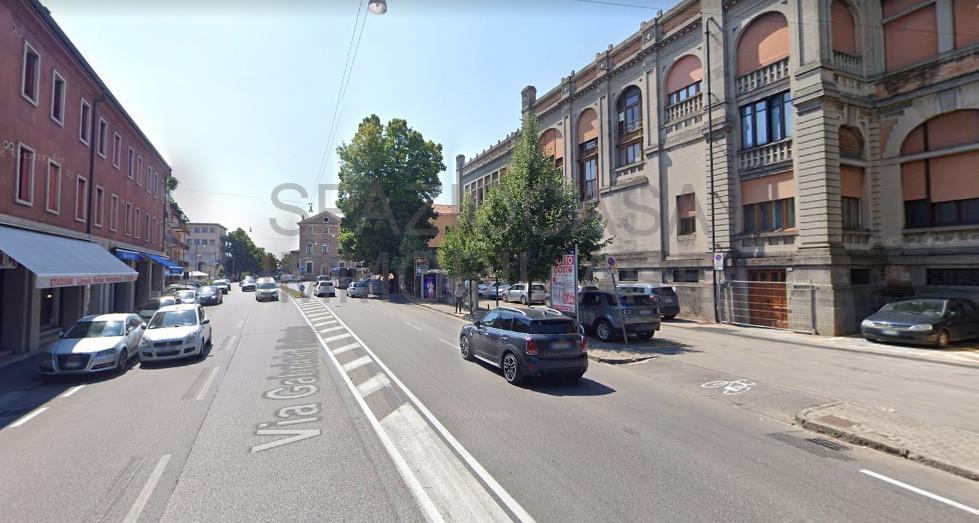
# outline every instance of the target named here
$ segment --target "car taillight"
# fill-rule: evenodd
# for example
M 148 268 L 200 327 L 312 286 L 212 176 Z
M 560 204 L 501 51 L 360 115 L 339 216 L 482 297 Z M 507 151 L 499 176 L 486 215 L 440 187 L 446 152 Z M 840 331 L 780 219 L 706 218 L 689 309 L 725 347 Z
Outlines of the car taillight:
M 526 338 L 526 355 L 537 355 L 538 353 L 537 343 L 535 339 L 531 338 Z
M 588 348 L 588 337 L 586 336 L 582 336 L 581 339 L 581 349 L 583 352 L 587 352 Z

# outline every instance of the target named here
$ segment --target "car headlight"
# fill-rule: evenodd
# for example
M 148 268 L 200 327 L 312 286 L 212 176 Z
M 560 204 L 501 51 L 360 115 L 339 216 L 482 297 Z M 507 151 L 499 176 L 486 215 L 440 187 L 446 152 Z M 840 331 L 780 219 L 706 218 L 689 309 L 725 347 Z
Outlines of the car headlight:
M 867 328 L 872 327 L 874 326 L 873 322 L 868 319 L 866 319 L 861 322 L 861 327 Z
M 113 348 L 114 349 L 110 349 L 102 350 L 97 352 L 94 357 L 97 358 L 108 356 L 113 356 L 117 353 L 117 349 Z
M 196 334 L 190 334 L 184 338 L 183 342 L 186 343 L 193 343 L 196 337 Z
M 912 331 L 927 332 L 933 330 L 933 326 L 930 324 L 917 324 L 911 326 L 908 330 Z
M 140 348 L 148 348 L 151 346 L 151 342 L 147 339 L 144 338 L 140 340 L 139 345 Z

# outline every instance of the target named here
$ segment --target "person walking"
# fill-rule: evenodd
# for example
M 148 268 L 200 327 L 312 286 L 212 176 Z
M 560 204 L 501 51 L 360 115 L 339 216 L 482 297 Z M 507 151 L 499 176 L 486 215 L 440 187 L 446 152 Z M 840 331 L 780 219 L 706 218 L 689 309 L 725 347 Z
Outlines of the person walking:
M 455 301 L 455 313 L 459 313 L 464 311 L 463 302 L 464 292 L 464 288 L 462 282 L 457 282 L 455 289 L 454 295 Z

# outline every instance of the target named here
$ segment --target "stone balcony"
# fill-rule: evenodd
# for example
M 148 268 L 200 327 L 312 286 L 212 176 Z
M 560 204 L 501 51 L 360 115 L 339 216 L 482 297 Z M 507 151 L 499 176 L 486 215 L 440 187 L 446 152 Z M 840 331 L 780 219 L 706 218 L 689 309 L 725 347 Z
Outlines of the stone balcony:
M 746 94 L 789 77 L 789 60 L 787 58 L 748 73 L 736 79 L 736 91 L 738 95 Z
M 694 116 L 700 115 L 703 111 L 703 95 L 698 95 L 666 108 L 666 123 L 672 123 L 678 121 L 685 120 Z
M 834 50 L 833 53 L 833 64 L 838 71 L 844 73 L 857 76 L 863 76 L 863 70 L 862 57 L 858 55 L 852 55 L 840 51 Z
M 784 162 L 788 162 L 792 160 L 793 156 L 792 147 L 792 138 L 776 142 L 770 143 L 762 146 L 742 151 L 738 153 L 739 169 L 742 172 L 753 170 Z

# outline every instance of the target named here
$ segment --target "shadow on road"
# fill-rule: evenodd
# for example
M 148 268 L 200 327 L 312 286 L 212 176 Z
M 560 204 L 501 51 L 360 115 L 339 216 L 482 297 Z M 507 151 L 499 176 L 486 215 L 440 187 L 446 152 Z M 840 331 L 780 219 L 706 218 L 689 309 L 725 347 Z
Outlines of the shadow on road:
M 533 391 L 554 396 L 602 396 L 611 394 L 617 391 L 605 385 L 585 377 L 573 382 L 564 381 L 557 377 L 546 377 L 529 380 L 526 388 Z

